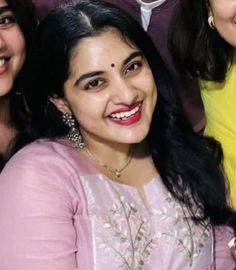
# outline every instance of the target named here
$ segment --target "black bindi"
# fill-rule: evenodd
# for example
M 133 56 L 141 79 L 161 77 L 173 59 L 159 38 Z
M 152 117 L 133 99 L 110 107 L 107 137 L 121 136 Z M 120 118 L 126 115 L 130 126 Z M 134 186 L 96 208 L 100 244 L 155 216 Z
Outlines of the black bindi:
M 112 62 L 111 67 L 115 67 L 115 64 L 113 63 Z

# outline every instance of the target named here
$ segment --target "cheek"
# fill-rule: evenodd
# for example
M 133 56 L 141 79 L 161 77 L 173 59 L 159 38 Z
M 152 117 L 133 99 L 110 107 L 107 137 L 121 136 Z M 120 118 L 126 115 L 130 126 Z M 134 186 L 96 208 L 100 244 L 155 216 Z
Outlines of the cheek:
M 26 55 L 25 41 L 23 36 L 21 32 L 17 31 L 16 32 L 16 36 L 15 34 L 14 39 L 11 40 L 12 44 L 12 49 L 14 52 L 18 60 L 16 63 L 16 67 L 14 67 L 18 70 L 20 70 L 23 65 L 24 61 L 25 61 Z
M 152 114 L 153 113 L 155 109 L 158 97 L 158 93 L 156 88 L 155 88 L 152 94 L 152 98 L 151 109 Z
M 70 104 L 70 108 L 72 112 L 76 118 L 77 121 L 84 126 L 86 125 L 91 127 L 92 125 L 95 126 L 98 121 L 98 119 L 102 117 L 103 110 L 102 112 L 101 108 L 102 108 L 100 104 L 96 102 L 94 102 L 89 98 L 80 98 L 80 102 L 74 102 Z
M 25 61 L 26 55 L 25 49 L 23 49 L 21 53 L 19 55 L 19 60 L 16 67 L 17 73 L 20 71 L 23 66 Z
M 146 80 L 146 82 L 144 86 L 146 90 L 147 94 L 148 95 L 152 97 L 154 103 L 156 102 L 157 94 L 157 88 L 155 82 L 153 78 L 149 76 L 150 78 Z
M 156 87 L 155 85 L 153 92 L 153 105 L 155 106 L 157 102 L 158 96 L 158 92 Z
M 77 120 L 80 127 L 81 131 L 85 131 L 91 133 L 96 133 L 99 129 L 100 125 L 98 124 L 102 122 L 99 120 L 98 114 L 96 114 L 96 111 L 91 111 L 85 110 L 87 111 L 81 110 L 79 110 L 74 113 L 76 120 Z
M 16 51 L 23 54 L 25 53 L 25 40 L 23 34 L 18 26 L 17 28 L 16 26 L 14 33 L 12 34 L 13 38 L 12 43 L 13 41 L 12 46 L 15 46 L 15 51 Z
M 235 3 L 233 7 L 231 4 L 226 4 L 222 5 L 219 0 L 212 8 L 215 21 L 216 22 L 221 23 L 233 21 L 236 15 L 235 5 Z

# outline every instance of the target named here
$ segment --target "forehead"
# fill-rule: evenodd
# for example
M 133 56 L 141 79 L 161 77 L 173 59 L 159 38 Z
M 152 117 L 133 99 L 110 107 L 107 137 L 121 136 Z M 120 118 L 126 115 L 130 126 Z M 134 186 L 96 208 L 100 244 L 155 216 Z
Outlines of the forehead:
M 82 67 L 86 66 L 93 69 L 107 64 L 112 62 L 121 63 L 127 56 L 129 54 L 133 51 L 137 50 L 137 48 L 127 40 L 115 29 L 110 29 L 102 32 L 98 35 L 90 37 L 82 38 L 78 43 L 72 50 L 70 56 L 70 66 L 73 67 L 78 65 Z
M 131 42 L 120 33 L 117 29 L 113 28 L 109 28 L 93 36 L 89 37 L 82 38 L 74 47 L 71 54 L 73 59 L 79 52 L 88 50 L 90 54 L 91 53 L 103 50 L 106 48 L 107 49 L 108 49 L 109 54 L 112 50 L 112 46 L 116 45 L 120 46 L 122 50 L 123 49 L 138 49 Z M 117 46 L 116 47 L 118 50 Z

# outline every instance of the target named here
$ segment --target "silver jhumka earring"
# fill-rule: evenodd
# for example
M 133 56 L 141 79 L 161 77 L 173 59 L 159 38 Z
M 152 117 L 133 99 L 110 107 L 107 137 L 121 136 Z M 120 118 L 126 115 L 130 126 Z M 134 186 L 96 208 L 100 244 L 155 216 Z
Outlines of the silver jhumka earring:
M 62 119 L 65 124 L 66 125 L 70 128 L 69 132 L 67 135 L 68 140 L 75 146 L 75 148 L 83 149 L 85 146 L 85 142 L 84 144 L 82 136 L 78 128 L 76 127 L 75 120 L 72 115 L 71 115 L 67 113 L 63 113 Z

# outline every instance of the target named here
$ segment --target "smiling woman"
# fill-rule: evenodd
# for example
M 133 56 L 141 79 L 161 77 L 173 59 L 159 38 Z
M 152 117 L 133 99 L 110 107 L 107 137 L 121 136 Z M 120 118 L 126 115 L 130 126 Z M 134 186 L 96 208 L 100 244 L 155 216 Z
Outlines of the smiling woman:
M 227 188 L 221 168 L 221 148 L 214 140 L 195 134 L 185 121 L 176 101 L 167 70 L 150 39 L 139 24 L 119 9 L 100 0 L 80 0 L 54 10 L 40 25 L 37 34 L 37 47 L 36 84 L 29 105 L 42 137 L 15 154 L 4 169 L 0 177 L 0 270 L 40 270 L 44 269 L 57 270 L 81 269 L 86 270 L 150 269 L 157 270 L 202 270 L 217 269 L 232 270 L 236 264 L 227 242 L 232 244 L 236 225 L 236 215 L 227 202 Z
M 1 6 L 0 7 L 0 29 L 1 33 L 0 40 L 1 58 L 0 65 L 0 74 L 1 78 L 0 91 L 1 96 L 5 96 L 11 89 L 14 81 L 19 72 L 23 65 L 25 58 L 25 43 L 23 35 L 16 21 L 15 17 L 13 13 L 9 8 L 5 1 L 0 1 Z
M 183 0 L 179 12 L 173 25 L 172 48 L 177 65 L 188 74 L 199 79 L 202 98 L 206 114 L 206 122 L 205 135 L 212 136 L 222 144 L 224 156 L 224 167 L 230 186 L 230 191 L 233 205 L 236 209 L 236 116 L 235 112 L 236 104 L 236 93 L 235 89 L 236 81 L 236 56 L 235 52 L 236 44 L 236 0 Z
M 122 35 L 114 28 L 110 28 L 104 30 L 102 34 L 82 39 L 77 46 L 74 47 L 71 54 L 70 73 L 64 85 L 64 89 L 65 97 L 55 97 L 50 99 L 62 113 L 72 114 L 80 124 L 80 131 L 88 148 L 92 148 L 99 143 L 100 147 L 104 148 L 104 143 L 107 146 L 120 148 L 127 147 L 129 143 L 138 143 L 144 139 L 148 133 L 157 96 L 156 85 L 152 73 L 146 60 L 138 49 L 123 41 Z M 117 64 L 113 69 L 111 66 L 111 62 Z M 86 59 L 93 59 L 91 62 Z
M 17 151 L 27 140 L 24 131 L 27 125 L 29 118 L 29 114 L 26 107 L 23 95 L 23 91 L 27 91 L 29 83 L 28 72 L 30 53 L 31 55 L 32 39 L 33 32 L 36 24 L 33 11 L 33 6 L 32 2 L 19 0 L 15 1 L 7 0 L 9 1 L 0 0 L 0 135 L 0 171 L 5 163 L 13 153 Z

